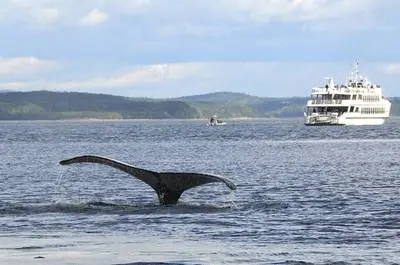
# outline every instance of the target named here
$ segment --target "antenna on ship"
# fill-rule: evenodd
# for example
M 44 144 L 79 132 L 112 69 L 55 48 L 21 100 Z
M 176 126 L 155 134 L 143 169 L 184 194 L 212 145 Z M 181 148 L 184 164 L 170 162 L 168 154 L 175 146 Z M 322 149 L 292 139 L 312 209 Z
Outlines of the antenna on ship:
M 359 80 L 359 65 L 358 61 L 356 61 L 355 66 L 355 74 L 356 80 Z
M 352 75 L 351 77 L 353 81 L 357 81 L 360 80 L 361 76 L 359 74 L 359 65 L 358 61 L 356 61 L 353 67 Z

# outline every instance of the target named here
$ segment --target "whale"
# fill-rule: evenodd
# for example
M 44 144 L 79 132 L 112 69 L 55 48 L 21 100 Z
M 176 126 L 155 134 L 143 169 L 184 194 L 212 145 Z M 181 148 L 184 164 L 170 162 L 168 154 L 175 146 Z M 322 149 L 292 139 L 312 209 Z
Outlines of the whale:
M 231 190 L 235 190 L 236 186 L 233 182 L 225 178 L 219 176 L 203 173 L 181 172 L 159 172 L 141 168 L 109 158 L 95 155 L 85 155 L 74 157 L 60 161 L 59 164 L 63 166 L 78 163 L 96 163 L 112 167 L 122 171 L 142 181 L 154 189 L 157 194 L 160 205 L 172 205 L 176 204 L 184 191 L 205 184 L 218 182 L 226 185 Z

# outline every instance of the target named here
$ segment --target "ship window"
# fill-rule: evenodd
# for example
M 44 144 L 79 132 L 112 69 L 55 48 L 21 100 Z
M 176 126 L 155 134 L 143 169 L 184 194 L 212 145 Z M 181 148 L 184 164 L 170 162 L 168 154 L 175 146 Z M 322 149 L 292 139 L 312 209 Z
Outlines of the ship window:
M 352 97 L 352 100 L 356 100 L 357 95 L 355 93 Z
M 362 95 L 360 93 L 358 96 L 359 101 L 360 100 L 362 100 Z
M 355 109 L 355 112 L 358 112 L 359 110 L 359 108 L 357 106 Z

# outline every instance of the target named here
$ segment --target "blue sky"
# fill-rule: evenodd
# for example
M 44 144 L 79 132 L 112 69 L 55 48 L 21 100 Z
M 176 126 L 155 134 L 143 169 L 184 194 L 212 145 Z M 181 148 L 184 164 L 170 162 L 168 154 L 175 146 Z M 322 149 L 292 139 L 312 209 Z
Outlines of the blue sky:
M 397 89 L 400 83 L 400 19 L 398 15 L 400 1 L 394 0 L 83 0 L 0 0 L 0 89 L 23 91 L 40 90 L 91 92 L 136 97 L 164 98 L 221 91 L 244 92 L 252 95 L 274 97 L 307 96 L 312 86 L 321 85 L 324 77 L 331 76 L 338 81 L 344 81 L 356 59 L 360 62 L 360 70 L 373 81 L 382 85 L 386 96 L 400 96 Z

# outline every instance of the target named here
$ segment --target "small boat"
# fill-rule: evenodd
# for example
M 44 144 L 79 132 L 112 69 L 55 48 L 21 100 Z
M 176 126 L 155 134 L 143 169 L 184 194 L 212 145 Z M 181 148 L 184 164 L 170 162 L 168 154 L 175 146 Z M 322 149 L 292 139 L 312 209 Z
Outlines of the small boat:
M 211 116 L 207 124 L 207 126 L 219 126 L 226 125 L 226 122 L 222 121 L 222 120 L 217 118 L 217 115 L 213 114 L 215 115 Z

